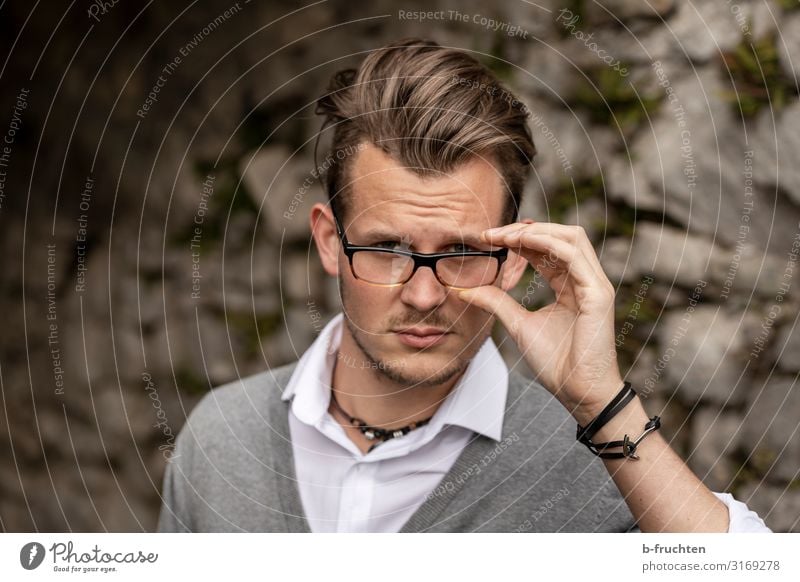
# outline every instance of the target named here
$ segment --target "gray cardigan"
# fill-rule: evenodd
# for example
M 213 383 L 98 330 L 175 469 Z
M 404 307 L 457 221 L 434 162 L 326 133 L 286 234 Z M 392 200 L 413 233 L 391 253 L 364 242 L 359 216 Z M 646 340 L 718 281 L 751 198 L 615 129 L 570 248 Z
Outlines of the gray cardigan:
M 501 442 L 476 433 L 449 471 L 400 531 L 405 532 L 614 532 L 639 531 L 629 510 L 602 462 L 575 440 L 576 421 L 540 384 L 511 370 Z M 309 532 L 297 485 L 288 421 L 289 403 L 279 399 L 297 362 L 229 383 L 209 392 L 191 413 L 176 440 L 174 456 L 167 464 L 158 530 L 165 532 Z

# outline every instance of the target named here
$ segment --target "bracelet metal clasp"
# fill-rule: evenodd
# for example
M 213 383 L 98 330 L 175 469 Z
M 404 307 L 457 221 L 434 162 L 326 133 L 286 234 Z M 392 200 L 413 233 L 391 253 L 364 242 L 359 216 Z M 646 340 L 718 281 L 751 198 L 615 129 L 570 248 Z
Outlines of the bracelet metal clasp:
M 638 460 L 639 458 L 635 453 L 636 449 L 641 441 L 650 433 L 660 428 L 660 417 L 655 416 L 646 424 L 644 432 L 634 441 L 631 441 L 629 436 L 625 433 L 622 446 L 622 454 L 626 457 Z

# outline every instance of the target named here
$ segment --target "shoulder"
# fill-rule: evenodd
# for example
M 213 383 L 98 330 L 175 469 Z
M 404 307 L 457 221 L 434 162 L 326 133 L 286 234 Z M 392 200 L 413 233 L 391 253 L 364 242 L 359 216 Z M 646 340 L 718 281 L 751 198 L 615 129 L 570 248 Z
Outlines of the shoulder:
M 192 441 L 213 443 L 233 438 L 241 439 L 248 432 L 263 430 L 272 422 L 274 410 L 282 405 L 280 397 L 298 362 L 288 364 L 235 380 L 214 388 L 205 395 L 190 413 L 179 437 L 184 441 L 188 439 L 187 433 L 191 433 Z
M 273 508 L 278 505 L 275 480 L 277 463 L 273 449 L 286 439 L 287 409 L 280 396 L 296 365 L 294 363 L 238 379 L 215 388 L 206 394 L 190 413 L 177 438 L 175 452 L 168 463 L 164 485 L 164 507 L 159 527 L 160 531 L 258 531 L 279 528 Z M 276 432 L 284 438 L 271 438 Z

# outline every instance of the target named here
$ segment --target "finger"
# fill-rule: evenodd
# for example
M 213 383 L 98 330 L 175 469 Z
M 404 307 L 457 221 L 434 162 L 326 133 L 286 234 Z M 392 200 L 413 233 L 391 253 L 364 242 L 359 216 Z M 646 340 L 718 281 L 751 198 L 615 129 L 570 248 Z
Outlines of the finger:
M 579 245 L 587 262 L 593 269 L 598 279 L 605 281 L 610 285 L 611 284 L 599 260 L 599 258 L 593 246 L 586 236 L 586 242 Z
M 533 222 L 521 225 L 518 223 L 497 229 L 492 229 L 492 231 L 497 230 L 504 234 L 510 234 L 524 229 L 525 231 L 552 235 L 578 247 L 583 254 L 585 259 L 594 272 L 598 280 L 608 281 L 606 274 L 603 270 L 595 250 L 584 229 L 577 225 L 565 225 L 557 223 L 537 222 Z
M 489 234 L 508 234 L 524 229 L 543 234 L 551 234 L 560 238 L 566 241 L 571 242 L 575 240 L 575 232 L 573 227 L 556 223 L 538 222 L 532 221 L 530 222 L 519 222 L 499 227 L 485 230 Z
M 530 226 L 530 224 L 528 223 L 517 222 L 506 225 L 485 230 L 481 232 L 481 236 L 484 240 L 488 240 L 485 235 L 492 234 L 496 235 L 501 233 L 504 234 L 508 234 Z
M 538 234 L 525 230 L 519 230 L 506 235 L 490 235 L 489 243 L 496 245 L 519 248 L 518 252 L 531 262 L 536 259 L 532 255 L 531 250 L 539 254 L 544 254 L 553 262 L 552 271 L 566 271 L 569 277 L 582 286 L 592 286 L 597 284 L 597 278 L 583 254 L 575 245 L 549 234 Z M 561 269 L 556 266 L 560 261 Z M 541 273 L 547 277 L 546 272 Z
M 458 296 L 461 300 L 478 307 L 490 314 L 497 316 L 503 325 L 513 336 L 521 325 L 521 319 L 527 311 L 512 297 L 506 292 L 499 288 L 492 285 L 488 285 L 459 291 Z
M 598 284 L 597 275 L 591 267 L 582 251 L 573 244 L 566 242 L 551 235 L 542 235 L 528 232 L 524 232 L 517 235 L 512 235 L 512 239 L 519 237 L 520 242 L 525 249 L 546 250 L 550 267 L 555 259 L 556 263 L 550 271 L 555 275 L 565 270 L 568 278 L 578 285 L 586 287 L 593 287 Z M 562 269 L 557 269 L 560 262 Z
M 584 228 L 578 225 L 565 225 L 557 223 L 536 223 L 536 227 L 532 229 L 535 232 L 543 231 L 550 232 L 555 236 L 574 243 L 582 251 L 587 262 L 594 271 L 598 279 L 607 281 L 607 277 L 601 265 L 595 250 Z
M 523 255 L 534 267 L 549 270 L 563 270 L 563 266 L 557 263 L 566 263 L 566 250 L 562 251 L 562 256 L 559 256 L 552 245 L 546 247 L 542 244 L 532 246 L 523 244 L 523 235 L 526 231 L 523 227 L 495 232 L 486 232 L 486 241 L 495 246 L 500 246 L 512 249 L 519 254 Z M 553 245 L 559 245 L 558 240 L 551 237 Z

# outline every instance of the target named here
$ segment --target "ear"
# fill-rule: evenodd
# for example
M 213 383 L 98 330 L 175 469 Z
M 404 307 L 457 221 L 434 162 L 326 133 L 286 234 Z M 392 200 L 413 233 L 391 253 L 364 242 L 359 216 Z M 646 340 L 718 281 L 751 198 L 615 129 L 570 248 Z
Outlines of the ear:
M 334 220 L 332 212 L 329 206 L 321 203 L 315 203 L 311 210 L 310 217 L 310 224 L 313 238 L 317 248 L 323 268 L 331 276 L 338 276 L 339 272 L 339 257 L 341 245 Z

